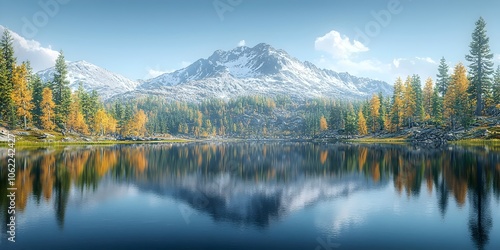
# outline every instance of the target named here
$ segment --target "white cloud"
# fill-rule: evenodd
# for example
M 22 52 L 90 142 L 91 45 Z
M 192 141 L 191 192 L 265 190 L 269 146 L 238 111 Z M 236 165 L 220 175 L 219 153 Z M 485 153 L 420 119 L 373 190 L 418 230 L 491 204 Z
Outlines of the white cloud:
M 238 47 L 246 46 L 246 41 L 245 40 L 241 40 L 240 42 L 239 40 Z
M 151 67 L 147 69 L 147 73 L 144 79 L 149 79 L 154 78 L 167 73 L 171 73 L 179 69 L 181 69 L 191 65 L 191 62 L 185 61 L 181 61 L 176 68 L 178 69 L 174 69 L 168 68 L 166 69 L 161 67 L 157 65 L 156 67 Z
M 38 41 L 26 39 L 18 34 L 10 30 L 11 35 L 13 39 L 13 45 L 17 59 L 18 63 L 29 60 L 34 71 L 35 72 L 51 67 L 55 66 L 55 61 L 59 53 L 50 47 L 43 47 Z M 6 28 L 0 25 L 0 34 L 4 32 L 5 29 Z
M 191 63 L 191 62 L 186 61 L 182 61 L 180 64 L 182 68 L 184 68 L 192 64 Z
M 148 69 L 148 72 L 145 78 L 145 79 L 149 79 L 154 78 L 166 73 L 170 73 L 174 71 L 170 70 L 162 70 L 152 69 Z
M 333 58 L 340 59 L 347 59 L 352 55 L 358 53 L 369 51 L 369 48 L 363 45 L 361 42 L 354 40 L 351 42 L 348 36 L 342 35 L 338 32 L 333 30 L 321 37 L 317 37 L 315 41 L 315 50 L 326 52 L 333 56 Z

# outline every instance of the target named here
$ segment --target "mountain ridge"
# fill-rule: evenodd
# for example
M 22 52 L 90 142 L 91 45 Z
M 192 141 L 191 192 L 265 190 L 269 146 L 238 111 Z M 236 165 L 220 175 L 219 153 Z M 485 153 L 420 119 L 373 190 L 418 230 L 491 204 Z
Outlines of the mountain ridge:
M 270 44 L 260 43 L 253 47 L 240 46 L 228 51 L 218 50 L 208 57 L 199 59 L 187 67 L 145 81 L 136 90 L 128 94 L 145 95 L 156 94 L 164 96 L 169 99 L 194 101 L 210 97 L 226 99 L 244 95 L 261 95 L 268 96 L 289 95 L 294 98 L 302 100 L 311 98 L 322 97 L 350 98 L 357 99 L 366 97 L 379 92 L 388 95 L 392 92 L 392 86 L 385 82 L 362 77 L 358 77 L 345 73 L 338 73 L 334 71 L 320 68 L 308 61 L 302 62 L 293 57 L 283 50 L 273 48 Z

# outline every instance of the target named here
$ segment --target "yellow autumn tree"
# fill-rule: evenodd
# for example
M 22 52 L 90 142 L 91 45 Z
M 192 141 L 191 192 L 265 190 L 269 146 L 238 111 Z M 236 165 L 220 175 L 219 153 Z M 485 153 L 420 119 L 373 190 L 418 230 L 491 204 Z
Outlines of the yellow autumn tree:
M 145 135 L 147 131 L 146 129 L 147 117 L 145 113 L 141 108 L 139 111 L 135 113 L 134 117 L 130 120 L 126 127 L 127 127 L 127 129 L 126 134 L 134 136 L 143 136 Z
M 402 78 L 398 77 L 394 85 L 393 102 L 390 114 L 390 132 L 399 131 L 399 129 L 402 125 L 404 112 L 403 93 L 403 85 Z
M 42 94 L 41 108 L 42 112 L 41 119 L 42 128 L 47 130 L 51 130 L 55 128 L 54 119 L 54 111 L 55 105 L 50 88 L 47 87 L 43 89 Z
M 366 135 L 368 133 L 367 128 L 366 120 L 363 114 L 362 110 L 361 108 L 358 114 L 358 131 L 360 135 Z
M 433 93 L 434 91 L 432 78 L 428 77 L 425 83 L 425 84 L 423 92 L 423 103 L 425 115 L 425 120 L 429 120 L 432 113 L 432 101 Z
M 103 109 L 99 109 L 96 113 L 95 115 L 94 122 L 92 125 L 92 128 L 95 134 L 96 133 L 98 135 L 103 135 L 106 133 L 106 129 L 108 125 L 108 117 L 106 113 Z M 131 119 L 133 120 L 129 122 L 133 122 L 134 119 Z
M 320 130 L 323 131 L 324 131 L 328 129 L 328 126 L 326 118 L 323 116 L 321 116 L 320 121 Z
M 13 84 L 13 88 L 11 94 L 11 98 L 14 104 L 17 108 L 17 115 L 23 119 L 24 127 L 26 129 L 28 124 L 28 120 L 31 120 L 32 116 L 31 111 L 33 107 L 32 100 L 32 91 L 29 89 L 27 81 L 28 73 L 25 64 L 21 64 L 20 66 L 16 66 L 13 71 L 13 79 L 12 77 Z
M 463 125 L 465 125 L 467 116 L 469 113 L 473 104 L 469 102 L 467 90 L 469 86 L 469 82 L 465 66 L 461 62 L 455 66 L 455 67 L 446 93 L 444 97 L 444 117 L 449 120 L 449 124 L 453 129 L 456 128 L 457 123 L 459 122 Z
M 378 121 L 380 114 L 380 106 L 381 104 L 378 95 L 374 94 L 373 94 L 372 98 L 370 101 L 370 111 L 372 127 L 372 131 L 375 132 L 379 129 Z
M 114 133 L 116 132 L 118 123 L 117 120 L 110 115 L 108 113 L 108 120 L 105 129 L 107 132 L 108 133 Z
M 412 77 L 408 76 L 404 84 L 403 91 L 403 95 L 404 115 L 404 119 L 406 119 L 409 127 L 411 127 L 412 122 L 416 111 L 416 96 L 414 92 L 414 90 L 412 86 Z
M 72 102 L 70 106 L 70 112 L 68 116 L 67 123 L 68 130 L 69 129 L 84 134 L 88 134 L 88 126 L 85 122 L 84 116 L 81 110 L 80 102 L 79 98 L 77 94 L 73 94 L 72 97 Z

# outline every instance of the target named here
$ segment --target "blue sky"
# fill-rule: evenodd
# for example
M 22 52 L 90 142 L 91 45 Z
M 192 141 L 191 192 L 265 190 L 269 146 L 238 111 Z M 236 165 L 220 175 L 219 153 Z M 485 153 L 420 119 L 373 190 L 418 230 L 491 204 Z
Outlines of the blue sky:
M 229 50 L 243 43 L 250 47 L 262 42 L 268 43 L 277 48 L 283 49 L 300 60 L 313 62 L 320 67 L 393 82 L 396 77 L 417 73 L 423 78 L 430 76 L 435 77 L 439 60 L 443 55 L 451 65 L 465 60 L 475 22 L 481 15 L 486 20 L 491 49 L 496 55 L 495 63 L 500 63 L 500 1 L 369 0 L 361 1 L 335 0 L 181 0 L 175 1 L 131 0 L 127 1 L 111 0 L 46 0 L 34 1 L 0 0 L 0 25 L 18 34 L 20 40 L 18 58 L 33 60 L 35 69 L 39 70 L 53 63 L 54 51 L 63 50 L 68 61 L 84 60 L 134 79 L 143 79 L 181 68 L 199 59 L 208 57 L 217 49 Z

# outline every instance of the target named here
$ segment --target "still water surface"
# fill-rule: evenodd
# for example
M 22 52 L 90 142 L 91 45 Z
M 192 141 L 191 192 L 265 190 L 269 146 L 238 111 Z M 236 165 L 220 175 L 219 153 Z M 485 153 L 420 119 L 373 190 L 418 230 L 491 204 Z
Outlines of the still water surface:
M 1 225 L 0 249 L 317 249 L 500 249 L 500 148 L 486 147 L 453 147 L 437 150 L 426 150 L 413 147 L 381 145 L 332 145 L 301 143 L 250 143 L 233 143 L 90 146 L 17 150 L 16 243 L 7 242 L 7 173 L 6 169 L 7 149 L 0 149 L 0 219 Z

